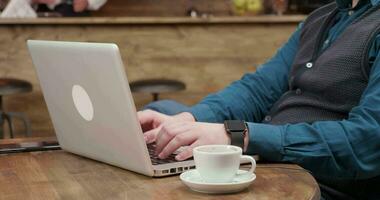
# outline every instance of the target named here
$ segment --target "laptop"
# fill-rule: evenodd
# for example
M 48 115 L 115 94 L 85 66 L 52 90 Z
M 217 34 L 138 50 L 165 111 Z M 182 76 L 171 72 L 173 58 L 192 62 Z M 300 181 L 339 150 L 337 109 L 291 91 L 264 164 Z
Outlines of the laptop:
M 195 168 L 193 160 L 179 162 L 174 159 L 174 154 L 165 160 L 160 160 L 153 154 L 155 145 L 147 145 L 143 137 L 143 133 L 137 117 L 136 110 L 118 47 L 114 44 L 69 42 L 45 41 L 29 40 L 27 43 L 53 124 L 61 148 L 69 152 L 103 162 L 145 175 L 156 177 L 166 176 L 180 173 L 187 170 Z

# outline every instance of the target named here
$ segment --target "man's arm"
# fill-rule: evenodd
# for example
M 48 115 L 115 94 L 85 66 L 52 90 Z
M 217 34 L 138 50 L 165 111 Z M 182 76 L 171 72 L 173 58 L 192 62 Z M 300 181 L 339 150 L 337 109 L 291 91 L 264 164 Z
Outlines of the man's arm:
M 192 107 L 189 114 L 189 109 L 183 109 L 181 114 L 173 116 L 168 116 L 149 110 L 142 111 L 138 113 L 138 117 L 143 128 L 145 140 L 149 143 L 153 142 L 157 143 L 157 152 L 161 158 L 164 158 L 177 148 L 184 145 L 190 145 L 187 149 L 177 156 L 177 159 L 182 160 L 191 156 L 193 147 L 204 144 L 229 144 L 229 138 L 225 132 L 223 124 L 214 124 L 200 123 L 198 121 L 209 122 L 222 122 L 226 119 L 243 119 L 247 121 L 261 121 L 262 116 L 267 112 L 272 105 L 288 88 L 288 75 L 298 47 L 298 43 L 300 35 L 301 24 L 283 47 L 279 49 L 276 55 L 254 73 L 245 75 L 241 80 L 237 81 L 219 93 L 206 97 L 202 102 Z M 199 123 L 195 123 L 195 118 Z M 244 141 L 248 141 L 247 137 Z M 184 117 L 186 115 L 191 117 Z
M 221 92 L 208 96 L 200 103 L 189 109 L 185 108 L 178 114 L 174 116 L 167 116 L 150 110 L 140 111 L 138 117 L 143 128 L 145 140 L 149 143 L 154 142 L 158 143 L 157 150 L 159 157 L 163 158 L 172 153 L 178 146 L 189 145 L 187 149 L 177 156 L 177 159 L 182 160 L 187 158 L 192 155 L 191 149 L 197 145 L 204 144 L 216 144 L 229 143 L 227 134 L 225 132 L 223 124 L 209 124 L 195 123 L 195 118 L 197 121 L 210 122 L 222 122 L 226 119 L 243 119 L 247 121 L 260 121 L 262 117 L 269 109 L 274 102 L 287 90 L 288 74 L 297 50 L 300 33 L 301 24 L 285 45 L 279 49 L 276 55 L 254 73 L 247 74 L 240 80 L 235 82 Z M 248 138 L 245 138 L 245 144 L 247 144 Z M 206 130 L 209 134 L 202 134 Z M 181 117 L 186 115 L 191 117 L 185 117 Z
M 220 92 L 208 96 L 199 103 L 191 108 L 190 112 L 195 117 L 197 121 L 206 122 L 222 122 L 228 119 L 239 119 L 247 121 L 257 122 L 261 121 L 264 115 L 268 112 L 270 108 L 288 88 L 288 75 L 296 53 L 298 46 L 300 34 L 300 25 L 287 42 L 277 51 L 276 55 L 267 62 L 258 68 L 256 72 L 244 75 L 241 80 L 235 82 Z
M 254 123 L 249 123 L 249 128 L 250 140 L 248 148 L 248 153 L 260 155 L 266 159 L 273 161 L 288 161 L 299 164 L 305 168 L 311 170 L 315 176 L 320 177 L 326 176 L 344 179 L 363 179 L 380 175 L 380 68 L 380 53 L 372 66 L 369 83 L 364 93 L 358 106 L 352 109 L 347 120 L 337 121 L 319 121 L 312 124 L 303 123 L 288 125 L 278 126 Z

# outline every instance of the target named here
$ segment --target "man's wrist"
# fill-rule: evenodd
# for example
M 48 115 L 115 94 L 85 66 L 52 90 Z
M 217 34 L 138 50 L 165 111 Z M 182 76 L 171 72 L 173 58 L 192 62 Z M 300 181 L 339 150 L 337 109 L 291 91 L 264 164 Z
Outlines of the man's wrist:
M 231 145 L 231 138 L 230 134 L 226 131 L 224 124 L 220 124 L 221 128 L 221 129 L 226 137 L 227 141 L 226 143 L 229 145 Z
M 231 145 L 237 146 L 242 148 L 242 149 L 244 153 L 247 149 L 248 143 L 249 138 L 247 137 L 248 133 L 248 130 L 247 123 L 241 120 L 225 120 L 224 123 L 225 129 L 229 136 L 231 140 Z
M 243 152 L 246 152 L 248 148 L 249 140 L 249 134 L 250 130 L 249 132 L 249 127 L 246 123 L 247 130 L 244 136 L 244 147 Z
M 194 116 L 189 112 L 184 112 L 180 113 L 174 116 L 176 119 L 181 119 L 179 120 L 194 122 L 196 121 Z

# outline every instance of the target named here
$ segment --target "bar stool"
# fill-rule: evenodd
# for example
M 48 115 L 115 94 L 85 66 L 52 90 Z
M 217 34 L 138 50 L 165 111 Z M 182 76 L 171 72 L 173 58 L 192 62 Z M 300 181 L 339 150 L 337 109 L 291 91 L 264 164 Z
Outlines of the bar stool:
M 10 137 L 13 138 L 14 136 L 14 128 L 13 119 L 16 118 L 22 120 L 25 128 L 25 134 L 30 137 L 31 131 L 31 127 L 30 122 L 25 113 L 17 112 L 5 112 L 3 106 L 3 96 L 16 94 L 29 92 L 32 91 L 32 86 L 29 82 L 21 80 L 9 78 L 0 78 L 0 139 L 5 137 L 4 136 L 4 124 L 6 120 L 8 125 Z
M 159 94 L 169 92 L 174 92 L 183 90 L 187 87 L 186 86 L 183 82 L 175 80 L 163 79 L 148 79 L 144 80 L 140 80 L 136 81 L 130 83 L 130 87 L 132 92 L 150 93 L 153 97 L 153 101 L 155 101 L 159 100 Z

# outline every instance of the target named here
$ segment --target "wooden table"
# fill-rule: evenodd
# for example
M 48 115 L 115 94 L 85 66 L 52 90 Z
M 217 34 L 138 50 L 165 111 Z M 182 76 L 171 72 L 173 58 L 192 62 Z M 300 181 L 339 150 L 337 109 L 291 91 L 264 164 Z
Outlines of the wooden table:
M 209 195 L 193 192 L 181 183 L 178 176 L 167 177 L 163 178 L 151 178 L 69 153 L 61 150 L 53 151 L 8 154 L 4 155 L 0 155 L 0 199 L 114 199 L 206 199 L 248 199 L 252 200 L 259 199 L 320 199 L 320 194 L 319 187 L 311 175 L 301 168 L 295 165 L 275 164 L 258 164 L 256 172 L 257 178 L 253 184 L 247 189 L 240 193 L 225 195 Z

